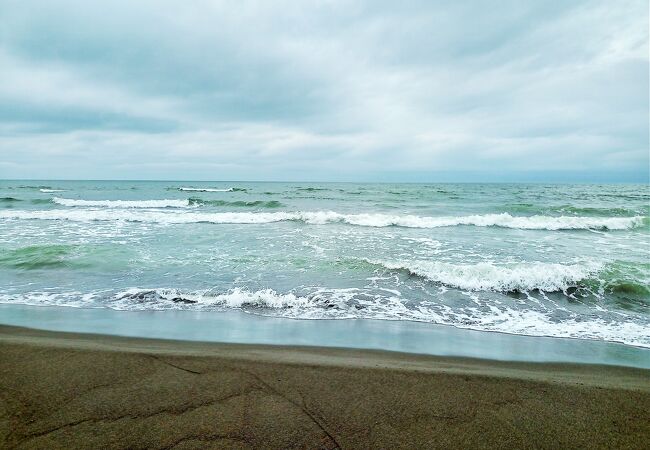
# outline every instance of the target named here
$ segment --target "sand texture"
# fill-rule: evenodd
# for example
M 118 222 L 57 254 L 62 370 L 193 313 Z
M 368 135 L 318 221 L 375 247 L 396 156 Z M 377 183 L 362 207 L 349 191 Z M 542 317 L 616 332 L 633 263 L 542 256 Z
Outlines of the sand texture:
M 331 449 L 398 448 L 650 448 L 650 370 L 588 365 L 513 363 L 359 350 L 179 342 L 51 332 L 0 326 L 0 448 L 164 449 L 243 448 L 327 448 Z

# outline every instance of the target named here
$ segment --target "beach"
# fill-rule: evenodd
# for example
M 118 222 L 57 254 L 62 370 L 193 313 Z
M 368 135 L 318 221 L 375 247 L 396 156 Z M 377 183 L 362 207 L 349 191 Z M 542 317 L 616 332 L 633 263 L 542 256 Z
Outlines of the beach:
M 178 448 L 650 448 L 650 290 L 648 190 L 644 185 L 607 185 L 352 183 L 0 180 L 0 435 L 0 448 Z
M 643 369 L 599 365 L 510 362 L 410 354 L 370 350 L 187 342 L 43 331 L 17 327 L 0 326 L 0 441 L 3 448 L 480 448 L 647 448 L 650 442 L 650 371 Z
M 650 449 L 650 129 L 648 1 L 496 2 L 251 1 L 139 2 L 0 2 L 0 424 L 0 450 L 9 449 L 272 449 Z

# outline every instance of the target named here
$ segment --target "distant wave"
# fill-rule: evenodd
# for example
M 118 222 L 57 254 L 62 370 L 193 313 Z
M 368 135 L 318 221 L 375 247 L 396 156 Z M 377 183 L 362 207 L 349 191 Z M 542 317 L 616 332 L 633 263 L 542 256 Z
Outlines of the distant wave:
M 231 188 L 222 189 L 210 188 L 199 188 L 185 187 L 181 187 L 177 189 L 181 191 L 202 192 L 231 192 L 234 190 Z
M 504 209 L 510 212 L 517 213 L 535 213 L 539 215 L 552 214 L 560 214 L 572 216 L 586 216 L 609 217 L 629 217 L 641 214 L 648 214 L 650 207 L 625 208 L 621 207 L 592 207 L 567 205 L 551 206 L 540 206 L 529 203 L 518 203 L 505 205 Z
M 209 200 L 193 197 L 186 199 L 137 200 L 93 200 L 71 199 L 55 197 L 50 200 L 56 204 L 69 207 L 95 207 L 118 208 L 182 208 L 200 206 L 231 207 L 268 208 L 278 208 L 284 206 L 280 201 L 269 201 L 257 200 L 243 201 Z
M 548 292 L 565 291 L 571 287 L 575 287 L 599 271 L 603 266 L 596 264 L 574 264 L 570 265 L 535 262 L 536 263 L 523 263 L 506 266 L 500 266 L 489 263 L 467 264 L 455 264 L 433 261 L 388 261 L 364 260 L 367 262 L 391 270 L 403 270 L 407 272 L 450 287 L 473 291 L 524 292 L 538 290 Z
M 246 189 L 242 188 L 204 188 L 184 187 L 180 187 L 177 189 L 181 191 L 200 192 L 225 192 L 246 191 Z
M 10 203 L 19 202 L 23 200 L 13 197 L 4 197 L 0 198 L 0 203 Z
M 18 185 L 20 186 L 10 187 L 7 189 L 35 190 L 34 191 L 38 190 L 38 191 L 46 193 L 55 192 L 61 192 L 64 190 L 60 189 L 54 189 L 50 186 L 46 185 Z
M 312 192 L 321 191 L 328 191 L 331 189 L 327 188 L 308 187 L 299 187 L 295 190 L 300 191 Z
M 136 200 L 132 201 L 126 200 L 93 200 L 71 199 L 56 197 L 52 198 L 52 202 L 63 206 L 74 207 L 96 207 L 119 208 L 163 208 L 172 207 L 177 208 L 190 206 L 190 201 L 181 199 L 145 200 Z
M 216 200 L 209 200 L 193 197 L 192 196 L 189 200 L 190 205 L 207 206 L 230 207 L 248 207 L 271 208 L 278 208 L 284 206 L 284 204 L 278 201 L 273 200 L 271 201 L 257 200 L 243 201 L 245 200 L 238 201 Z
M 496 227 L 537 230 L 622 230 L 650 226 L 650 220 L 644 216 L 626 217 L 582 217 L 562 216 L 558 217 L 544 216 L 518 217 L 507 214 L 494 214 L 463 216 L 425 217 L 410 215 L 364 214 L 345 214 L 329 211 L 297 212 L 224 212 L 214 213 L 189 211 L 177 212 L 147 211 L 58 210 L 26 211 L 22 210 L 1 210 L 0 218 L 84 221 L 120 221 L 180 224 L 184 223 L 247 224 L 259 224 L 286 221 L 299 221 L 316 226 L 331 223 L 344 223 L 357 226 L 376 227 L 387 227 L 392 226 L 414 228 L 432 228 L 457 226 Z M 174 205 L 187 206 L 186 200 L 168 201 L 164 202 L 183 202 Z M 161 204 L 152 204 L 151 207 L 161 207 Z M 147 201 L 137 201 L 140 205 Z

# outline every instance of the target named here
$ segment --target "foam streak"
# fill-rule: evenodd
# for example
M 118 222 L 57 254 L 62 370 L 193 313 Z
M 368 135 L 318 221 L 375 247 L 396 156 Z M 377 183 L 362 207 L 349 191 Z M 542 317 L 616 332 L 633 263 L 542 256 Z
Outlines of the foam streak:
M 370 227 L 387 227 L 392 226 L 414 228 L 431 228 L 461 226 L 492 227 L 538 230 L 625 230 L 644 226 L 647 219 L 641 216 L 631 217 L 574 217 L 564 216 L 556 217 L 548 216 L 514 217 L 506 213 L 468 216 L 425 217 L 410 215 L 362 214 L 343 214 L 331 211 L 293 212 L 228 212 L 218 213 L 143 211 L 62 210 L 37 211 L 6 210 L 0 212 L 0 219 L 64 220 L 88 222 L 93 221 L 120 221 L 174 224 L 193 223 L 238 224 L 260 224 L 284 221 L 301 221 L 308 224 L 319 225 L 338 223 Z M 134 202 L 110 201 L 125 207 L 143 207 L 188 206 L 188 200 L 154 200 Z M 82 200 L 70 200 L 79 206 L 106 206 L 105 201 L 89 201 L 89 204 L 81 205 Z M 56 199 L 60 202 L 66 199 Z

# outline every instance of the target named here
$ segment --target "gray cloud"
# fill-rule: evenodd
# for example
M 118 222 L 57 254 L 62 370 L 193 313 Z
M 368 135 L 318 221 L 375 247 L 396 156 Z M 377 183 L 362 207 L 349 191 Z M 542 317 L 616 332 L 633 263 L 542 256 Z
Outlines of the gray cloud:
M 0 173 L 0 177 L 123 178 L 359 179 L 446 180 L 540 179 L 540 172 L 555 180 L 645 181 L 648 177 L 648 5 L 645 1 L 507 2 L 351 2 L 345 1 L 277 2 L 37 2 L 0 0 Z

